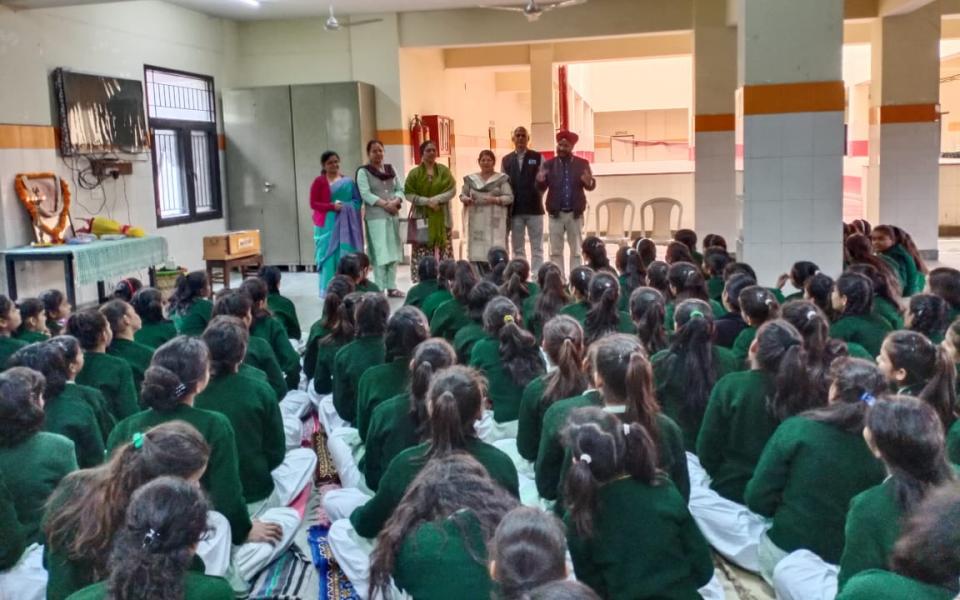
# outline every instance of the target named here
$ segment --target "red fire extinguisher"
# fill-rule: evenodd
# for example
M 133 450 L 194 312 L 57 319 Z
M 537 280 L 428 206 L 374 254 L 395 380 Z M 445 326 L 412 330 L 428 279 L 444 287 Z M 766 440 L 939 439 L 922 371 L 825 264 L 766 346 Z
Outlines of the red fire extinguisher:
M 419 164 L 421 160 L 420 151 L 420 145 L 425 141 L 429 139 L 429 129 L 423 123 L 418 114 L 415 114 L 410 124 L 410 143 L 412 147 L 412 152 L 414 159 L 414 163 Z

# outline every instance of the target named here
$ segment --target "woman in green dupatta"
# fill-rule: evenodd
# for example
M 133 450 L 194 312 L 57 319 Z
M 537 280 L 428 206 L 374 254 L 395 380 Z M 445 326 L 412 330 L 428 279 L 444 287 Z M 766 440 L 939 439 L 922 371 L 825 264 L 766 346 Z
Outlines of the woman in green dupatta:
M 310 196 L 310 205 L 313 210 L 314 234 L 317 270 L 319 275 L 319 292 L 322 299 L 325 295 L 326 287 L 335 274 L 341 256 L 363 251 L 363 241 L 359 210 L 361 201 L 356 185 L 351 178 L 340 175 L 340 156 L 335 151 L 325 151 L 321 157 L 324 173 L 315 179 L 311 187 Z
M 415 284 L 418 280 L 417 265 L 422 257 L 432 255 L 438 260 L 453 259 L 453 254 L 450 231 L 452 227 L 452 222 L 449 204 L 456 192 L 456 184 L 450 169 L 436 162 L 437 154 L 437 147 L 435 142 L 429 140 L 420 145 L 421 163 L 408 173 L 404 190 L 406 198 L 412 205 L 408 218 L 415 223 L 416 235 L 407 240 L 412 245 L 411 278 Z

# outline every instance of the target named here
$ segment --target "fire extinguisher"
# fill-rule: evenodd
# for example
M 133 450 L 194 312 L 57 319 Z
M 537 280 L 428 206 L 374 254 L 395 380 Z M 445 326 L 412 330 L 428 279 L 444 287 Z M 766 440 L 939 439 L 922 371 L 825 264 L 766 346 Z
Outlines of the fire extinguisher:
M 414 163 L 419 164 L 421 160 L 420 151 L 420 145 L 425 141 L 429 139 L 429 129 L 423 123 L 418 114 L 415 114 L 410 124 L 410 141 L 412 148 L 412 152 L 414 159 Z

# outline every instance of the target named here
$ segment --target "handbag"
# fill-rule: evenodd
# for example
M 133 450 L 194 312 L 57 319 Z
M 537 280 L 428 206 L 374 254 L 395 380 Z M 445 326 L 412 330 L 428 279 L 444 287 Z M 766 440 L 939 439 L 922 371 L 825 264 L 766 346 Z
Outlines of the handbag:
M 406 240 L 408 244 L 426 244 L 429 240 L 429 232 L 427 218 L 417 218 L 415 215 L 415 207 L 411 207 L 407 220 L 407 238 Z

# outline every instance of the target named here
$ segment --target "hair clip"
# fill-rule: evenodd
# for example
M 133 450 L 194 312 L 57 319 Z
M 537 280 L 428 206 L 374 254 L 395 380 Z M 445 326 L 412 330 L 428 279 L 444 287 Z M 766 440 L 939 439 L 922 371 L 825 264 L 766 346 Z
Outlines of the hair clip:
M 812 320 L 817 317 L 817 312 L 814 310 L 810 310 L 806 315 L 807 320 Z
M 174 396 L 179 399 L 185 395 L 187 391 L 186 385 L 180 382 L 174 390 Z
M 592 458 L 589 454 L 585 453 L 584 453 L 579 456 L 578 462 L 584 462 L 588 465 L 592 463 Z
M 155 529 L 151 528 L 144 536 L 142 547 L 147 548 L 155 543 L 159 538 L 159 533 Z
M 692 319 L 701 318 L 705 318 L 705 317 L 704 313 L 699 310 L 692 310 L 690 314 L 690 318 Z
M 622 425 L 623 429 L 623 432 L 625 436 L 629 436 L 631 430 L 631 426 L 627 423 L 623 423 Z
M 860 396 L 860 400 L 867 404 L 868 408 L 874 406 L 876 402 L 876 397 L 869 392 L 865 392 Z
M 504 324 L 512 323 L 516 322 L 513 316 L 509 314 L 505 315 L 504 314 L 503 321 Z
M 142 448 L 145 437 L 143 433 L 139 432 L 135 432 L 132 437 L 132 443 L 134 448 L 138 450 Z

